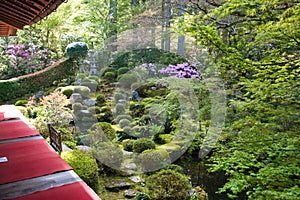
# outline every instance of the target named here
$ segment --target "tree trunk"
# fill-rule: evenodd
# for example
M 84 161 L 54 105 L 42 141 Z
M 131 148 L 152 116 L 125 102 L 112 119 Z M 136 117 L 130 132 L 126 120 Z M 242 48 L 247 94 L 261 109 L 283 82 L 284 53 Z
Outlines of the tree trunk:
M 184 56 L 184 44 L 185 38 L 182 34 L 180 37 L 179 35 L 178 41 L 178 45 L 177 54 L 183 56 Z M 178 6 L 180 6 L 179 9 L 178 14 L 181 19 L 180 18 L 180 22 L 183 22 L 184 18 L 183 20 L 184 5 L 185 7 L 184 2 L 184 0 L 179 0 L 180 5 Z
M 110 0 L 110 5 L 109 14 L 111 23 L 110 25 L 109 42 L 109 50 L 113 52 L 117 51 L 117 36 L 118 32 L 117 27 L 117 0 Z
M 161 49 L 164 50 L 165 50 L 165 32 L 164 34 L 165 25 L 166 24 L 162 23 L 161 30 Z M 161 14 L 164 19 L 165 16 L 165 0 L 162 0 L 162 14 Z
M 171 11 L 171 4 L 170 0 L 165 0 L 166 4 L 166 17 L 165 21 L 166 25 L 166 30 L 165 45 L 165 51 L 170 51 L 170 42 L 171 44 L 170 37 L 170 27 Z

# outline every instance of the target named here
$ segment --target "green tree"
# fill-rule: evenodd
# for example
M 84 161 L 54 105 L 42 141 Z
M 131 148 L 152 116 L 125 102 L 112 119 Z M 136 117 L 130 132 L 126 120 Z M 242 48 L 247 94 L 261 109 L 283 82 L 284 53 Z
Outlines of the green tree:
M 200 3 L 188 3 L 192 14 L 186 17 L 183 30 L 187 30 L 190 35 L 195 37 L 199 46 L 208 50 L 211 56 L 215 61 L 226 83 L 228 98 L 228 115 L 224 135 L 216 146 L 211 160 L 214 162 L 212 170 L 224 170 L 228 176 L 228 181 L 220 191 L 227 192 L 229 197 L 236 199 L 241 192 L 246 192 L 249 199 L 297 199 L 300 194 L 299 183 L 299 133 L 300 122 L 299 117 L 299 71 L 300 56 L 299 52 L 300 20 L 300 4 L 291 0 L 285 1 L 281 0 L 275 1 L 245 0 L 241 1 L 233 0 L 207 1 Z

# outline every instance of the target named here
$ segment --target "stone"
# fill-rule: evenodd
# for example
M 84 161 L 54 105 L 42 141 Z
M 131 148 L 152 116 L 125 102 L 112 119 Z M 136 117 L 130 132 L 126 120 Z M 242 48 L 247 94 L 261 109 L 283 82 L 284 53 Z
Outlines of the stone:
M 113 87 L 118 87 L 120 85 L 119 82 L 113 82 L 115 83 L 110 83 L 110 86 Z
M 92 99 L 87 99 L 83 101 L 83 105 L 84 104 L 88 106 L 93 106 L 97 104 L 97 101 Z
M 155 91 L 157 88 L 155 87 L 151 87 L 151 90 Z
M 82 83 L 82 79 L 77 79 L 75 82 L 76 85 L 80 85 Z
M 91 150 L 91 147 L 82 145 L 79 145 L 77 146 L 78 150 L 85 151 L 87 152 Z
M 131 189 L 127 190 L 125 190 L 124 193 L 124 197 L 129 198 L 134 198 L 136 195 L 135 191 Z
M 72 103 L 73 104 L 77 102 L 81 102 L 82 100 L 82 95 L 78 93 L 73 93 L 70 97 L 70 99 Z
M 130 164 L 126 164 L 124 167 L 127 169 L 132 170 L 136 170 L 137 169 L 137 165 L 134 163 L 128 163 Z
M 135 183 L 140 183 L 142 180 L 140 176 L 132 176 L 134 177 L 129 177 L 131 178 L 129 179 Z
M 108 190 L 112 191 L 116 191 L 124 189 L 129 189 L 131 186 L 132 185 L 123 179 L 116 181 L 112 181 L 105 184 L 105 188 Z

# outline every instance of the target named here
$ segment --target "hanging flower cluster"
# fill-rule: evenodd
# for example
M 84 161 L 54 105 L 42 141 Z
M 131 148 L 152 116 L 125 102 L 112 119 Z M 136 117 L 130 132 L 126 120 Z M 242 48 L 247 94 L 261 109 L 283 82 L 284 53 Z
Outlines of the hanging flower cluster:
M 183 64 L 172 65 L 170 64 L 169 66 L 158 71 L 159 73 L 168 75 L 172 77 L 183 78 L 192 78 L 201 79 L 201 77 L 196 67 L 192 66 L 187 63 L 183 63 Z

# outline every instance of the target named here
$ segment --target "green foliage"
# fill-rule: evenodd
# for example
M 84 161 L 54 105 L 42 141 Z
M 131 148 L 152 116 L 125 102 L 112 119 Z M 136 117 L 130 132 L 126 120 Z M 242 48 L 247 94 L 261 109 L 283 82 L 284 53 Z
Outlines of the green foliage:
M 115 73 L 113 72 L 106 72 L 104 75 L 104 77 L 107 81 L 112 82 L 115 80 Z
M 133 152 L 131 151 L 133 151 L 133 147 L 135 140 L 127 139 L 126 139 L 122 141 L 122 143 L 124 150 L 129 151 Z
M 196 16 L 191 16 L 182 26 L 184 30 L 188 30 L 190 34 L 197 37 L 197 43 L 210 49 L 210 54 L 216 63 L 222 77 L 224 78 L 228 96 L 228 112 L 226 124 L 223 135 L 219 141 L 210 160 L 214 163 L 212 167 L 212 171 L 223 170 L 229 176 L 228 181 L 219 191 L 227 193 L 230 198 L 237 198 L 240 193 L 246 193 L 248 199 L 296 199 L 299 195 L 299 172 L 296 168 L 299 157 L 298 150 L 299 142 L 298 135 L 300 122 L 298 117 L 299 111 L 299 81 L 298 75 L 299 71 L 299 41 L 294 39 L 299 37 L 299 15 L 300 9 L 299 4 L 291 1 L 244 1 L 226 0 L 216 7 L 207 8 L 205 12 L 201 12 Z M 207 120 L 208 107 L 202 107 L 202 120 Z M 287 2 L 290 6 L 283 6 Z M 221 28 L 226 24 L 227 28 Z
M 73 93 L 74 92 L 74 88 L 72 87 L 65 87 L 61 89 L 61 91 L 67 98 L 71 98 L 70 97 Z
M 133 148 L 133 152 L 137 153 L 141 153 L 145 150 L 150 149 L 155 149 L 155 144 L 151 139 L 145 138 L 141 138 L 137 139 L 134 143 Z
M 72 43 L 67 45 L 66 49 L 66 53 L 67 57 L 72 58 L 83 58 L 87 56 L 88 52 L 88 45 L 86 43 L 82 42 L 74 42 Z
M 115 120 L 116 123 L 119 123 L 122 119 L 126 119 L 130 121 L 132 121 L 132 117 L 129 115 L 118 115 Z
M 143 171 L 146 172 L 154 171 L 166 166 L 166 165 L 170 164 L 170 157 L 167 151 L 163 149 L 146 149 L 148 150 L 144 150 L 139 156 L 138 159 L 140 160 L 141 166 Z
M 136 80 L 138 80 L 136 75 L 132 74 L 124 74 L 118 77 L 122 77 L 119 79 L 119 83 L 122 88 L 129 89 L 129 90 L 131 89 L 131 85 L 136 82 L 138 81 Z
M 147 194 L 143 192 L 138 192 L 136 195 L 136 200 L 151 200 L 150 196 Z
M 147 49 L 140 49 L 134 50 L 130 52 L 126 52 L 121 55 L 115 59 L 111 66 L 113 66 L 117 68 L 125 67 L 129 68 L 129 69 L 133 67 L 138 66 L 144 63 L 153 63 L 167 65 L 172 64 L 185 63 L 186 61 L 187 60 L 179 56 L 174 53 L 168 52 L 162 52 L 158 49 L 154 48 L 149 48 Z
M 99 105 L 103 104 L 103 102 L 104 104 L 106 100 L 105 99 L 105 95 L 103 94 L 97 94 L 96 96 L 96 100 Z
M 62 158 L 70 165 L 83 181 L 87 183 L 94 191 L 98 191 L 99 185 L 98 167 L 97 164 L 96 160 L 88 153 L 77 150 L 76 150 L 65 152 L 62 154 Z
M 92 148 L 93 154 L 97 160 L 101 162 L 104 165 L 112 168 L 117 169 L 120 167 L 123 160 L 123 153 L 121 149 L 117 146 L 112 143 L 108 142 L 98 142 L 93 144 Z
M 74 86 L 74 93 L 78 93 L 82 95 L 84 97 L 89 97 L 91 91 L 88 87 L 84 86 Z
M 28 102 L 28 100 L 18 100 L 15 104 L 15 106 L 25 106 Z
M 115 106 L 115 115 L 124 115 L 125 113 L 125 106 L 121 103 L 117 103 Z
M 112 128 L 111 124 L 110 124 L 106 122 L 99 122 L 95 124 L 88 130 L 88 131 L 91 138 L 92 138 L 91 140 L 95 142 L 100 141 L 107 141 L 112 140 L 116 137 L 116 133 L 114 129 Z
M 98 83 L 95 81 L 90 81 L 88 82 L 83 82 L 79 85 L 87 87 L 91 90 L 89 91 L 91 91 L 95 92 L 97 89 Z
M 120 129 L 121 128 L 123 128 L 130 125 L 131 121 L 127 119 L 121 119 L 119 122 Z
M 129 71 L 129 68 L 125 67 L 122 67 L 117 70 L 118 74 L 118 76 L 124 74 Z
M 149 190 L 151 193 L 150 195 L 152 199 L 164 199 L 181 200 L 185 200 L 189 199 L 189 192 L 191 188 L 191 186 L 189 183 L 189 178 L 186 176 L 182 174 L 175 171 L 169 170 L 162 170 L 147 178 L 146 182 L 146 186 Z

